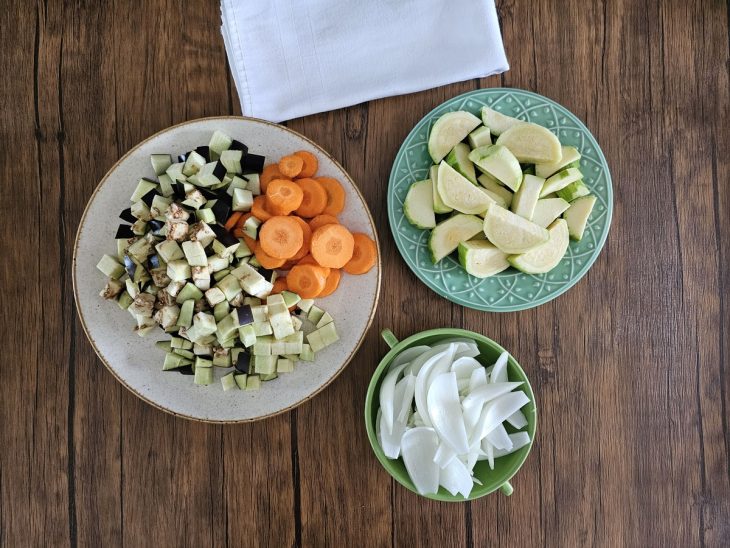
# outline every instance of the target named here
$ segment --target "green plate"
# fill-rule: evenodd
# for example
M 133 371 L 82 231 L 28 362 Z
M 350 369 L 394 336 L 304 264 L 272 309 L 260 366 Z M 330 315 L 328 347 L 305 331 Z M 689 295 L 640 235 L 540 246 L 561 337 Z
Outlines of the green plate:
M 612 216 L 613 196 L 610 173 L 604 156 L 592 134 L 574 114 L 555 102 L 535 93 L 509 88 L 492 88 L 472 91 L 450 99 L 427 114 L 411 131 L 398 152 L 390 176 L 388 192 L 388 213 L 390 225 L 397 247 L 406 262 L 419 279 L 438 294 L 457 304 L 483 311 L 502 312 L 525 310 L 552 300 L 576 284 L 596 260 L 606 240 Z M 428 171 L 432 163 L 427 148 L 428 134 L 433 123 L 444 113 L 460 110 L 468 111 L 480 117 L 481 107 L 486 105 L 504 114 L 544 126 L 557 135 L 563 145 L 572 145 L 581 152 L 581 167 L 585 183 L 597 199 L 582 240 L 578 242 L 571 241 L 567 253 L 559 265 L 547 274 L 537 275 L 524 274 L 512 268 L 490 278 L 481 279 L 468 275 L 459 264 L 455 253 L 435 265 L 431 262 L 427 245 L 430 231 L 414 228 L 403 215 L 403 202 L 411 183 L 428 178 Z

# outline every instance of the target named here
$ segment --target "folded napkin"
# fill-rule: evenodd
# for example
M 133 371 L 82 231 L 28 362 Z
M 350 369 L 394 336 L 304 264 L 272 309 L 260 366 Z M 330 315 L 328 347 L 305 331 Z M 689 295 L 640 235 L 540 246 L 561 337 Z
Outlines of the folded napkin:
M 243 114 L 277 122 L 359 103 L 373 99 L 423 90 L 450 83 L 500 73 L 509 69 L 502 44 L 494 0 L 221 0 L 222 30 L 231 69 L 237 87 Z

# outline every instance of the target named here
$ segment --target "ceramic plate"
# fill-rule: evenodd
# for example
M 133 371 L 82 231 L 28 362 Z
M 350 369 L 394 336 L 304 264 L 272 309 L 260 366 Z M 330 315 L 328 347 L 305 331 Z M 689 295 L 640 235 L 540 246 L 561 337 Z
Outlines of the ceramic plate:
M 438 294 L 457 304 L 483 311 L 505 312 L 529 309 L 556 298 L 578 282 L 596 260 L 608 234 L 612 213 L 613 197 L 610 173 L 602 152 L 595 139 L 587 128 L 574 114 L 555 102 L 537 94 L 516 89 L 497 88 L 477 90 L 458 96 L 442 104 L 425 116 L 411 131 L 398 152 L 390 176 L 388 194 L 388 212 L 390 225 L 397 247 L 408 265 L 418 278 Z M 504 114 L 547 127 L 558 136 L 562 144 L 575 146 L 582 153 L 581 166 L 585 183 L 597 200 L 581 242 L 571 242 L 568 251 L 560 264 L 549 273 L 541 275 L 524 274 L 511 268 L 493 277 L 481 279 L 470 276 L 460 266 L 454 253 L 433 266 L 427 247 L 430 231 L 414 228 L 403 215 L 403 202 L 411 183 L 428 178 L 428 171 L 432 163 L 427 148 L 428 133 L 433 124 L 442 114 L 463 109 L 480 117 L 481 108 L 486 105 Z
M 317 304 L 332 314 L 341 340 L 318 353 L 314 363 L 299 363 L 295 370 L 263 385 L 260 391 L 223 391 L 220 381 L 208 386 L 193 385 L 192 377 L 160 370 L 165 353 L 155 347 L 155 341 L 168 338 L 160 330 L 142 338 L 133 333 L 134 320 L 113 301 L 105 301 L 98 296 L 105 282 L 105 276 L 95 268 L 103 253 L 115 254 L 116 250 L 114 236 L 119 222 L 118 213 L 130 205 L 129 198 L 141 176 L 155 178 L 148 157 L 153 153 L 181 154 L 208 142 L 214 130 L 218 129 L 247 144 L 251 152 L 277 159 L 296 150 L 309 150 L 319 159 L 319 174 L 334 177 L 341 181 L 347 193 L 346 208 L 340 216 L 342 223 L 352 230 L 366 233 L 377 241 L 374 223 L 363 197 L 345 170 L 327 153 L 307 138 L 282 126 L 255 119 L 232 117 L 219 117 L 187 122 L 162 131 L 137 145 L 113 166 L 96 188 L 82 217 L 75 244 L 73 272 L 74 292 L 81 322 L 97 354 L 119 381 L 142 399 L 163 410 L 188 418 L 214 422 L 238 422 L 256 420 L 288 410 L 317 394 L 342 371 L 359 347 L 372 320 L 378 300 L 381 272 L 380 262 L 366 275 L 356 276 L 343 275 L 339 289 L 331 296 L 317 300 Z M 215 367 L 216 380 L 230 370 Z

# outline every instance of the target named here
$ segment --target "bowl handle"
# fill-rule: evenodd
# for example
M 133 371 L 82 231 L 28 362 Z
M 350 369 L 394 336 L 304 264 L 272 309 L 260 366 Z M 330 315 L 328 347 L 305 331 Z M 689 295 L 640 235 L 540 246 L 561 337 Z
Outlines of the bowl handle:
M 390 329 L 386 328 L 381 331 L 381 335 L 387 345 L 391 348 L 395 347 L 399 342 L 395 336 Z
M 511 496 L 513 492 L 513 488 L 509 481 L 506 481 L 501 485 L 499 489 L 506 496 Z

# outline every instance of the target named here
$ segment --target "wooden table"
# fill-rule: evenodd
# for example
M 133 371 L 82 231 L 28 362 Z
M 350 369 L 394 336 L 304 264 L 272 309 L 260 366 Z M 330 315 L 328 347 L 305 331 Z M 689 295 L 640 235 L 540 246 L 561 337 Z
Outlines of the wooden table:
M 15 2 L 0 9 L 0 179 L 3 185 L 1 237 L 4 253 L 1 265 L 3 357 L 0 390 L 0 546 L 326 546 L 504 545 L 517 546 L 727 546 L 730 542 L 730 378 L 730 188 L 728 184 L 728 9 L 723 1 L 498 1 L 510 70 L 504 75 L 373 102 L 288 122 L 288 126 L 319 142 L 344 164 L 365 193 L 381 234 L 384 280 L 377 318 L 361 351 L 342 375 L 318 397 L 290 413 L 254 424 L 222 427 L 176 419 L 141 402 L 114 380 L 91 350 L 76 316 L 71 287 L 70 261 L 76 227 L 86 202 L 101 176 L 129 147 L 162 128 L 197 117 L 240 113 L 221 38 L 218 2 Z M 537 91 L 563 104 L 585 121 L 600 143 L 611 167 L 616 197 L 613 223 L 606 247 L 588 275 L 568 293 L 536 309 L 512 314 L 481 313 L 452 305 L 418 283 L 398 254 L 388 228 L 385 201 L 390 166 L 402 140 L 421 116 L 447 98 L 478 87 L 509 86 Z M 372 455 L 362 423 L 363 399 L 369 378 L 385 348 L 377 333 L 388 326 L 401 336 L 437 326 L 460 326 L 488 334 L 513 351 L 532 379 L 541 413 L 537 441 L 508 498 L 498 494 L 466 504 L 440 504 L 419 498 L 392 482 Z

